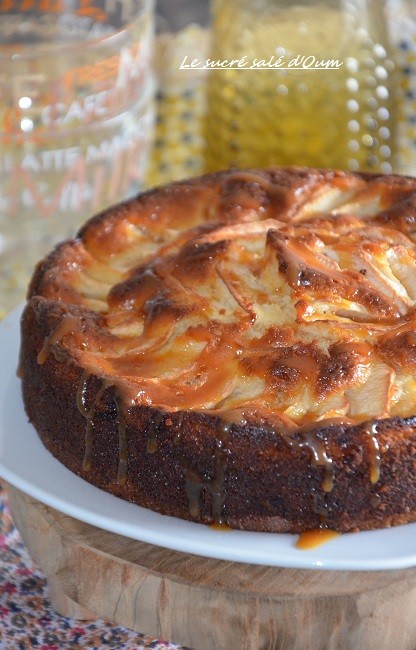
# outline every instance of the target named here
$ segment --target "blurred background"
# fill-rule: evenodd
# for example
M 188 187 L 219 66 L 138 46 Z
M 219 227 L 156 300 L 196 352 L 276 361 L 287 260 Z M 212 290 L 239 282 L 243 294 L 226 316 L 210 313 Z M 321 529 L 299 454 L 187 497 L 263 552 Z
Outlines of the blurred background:
M 34 265 L 56 242 L 72 234 L 93 214 L 152 186 L 224 168 L 276 165 L 305 165 L 387 173 L 416 174 L 416 2 L 412 0 L 222 0 L 82 0 L 61 1 L 61 14 L 51 13 L 52 2 L 30 0 L 24 4 L 9 0 L 0 4 L 0 315 L 22 300 Z M 202 69 L 207 58 L 218 62 L 241 58 L 264 63 L 263 67 Z M 201 67 L 181 69 L 182 61 L 201 60 Z M 280 56 L 285 65 L 272 67 Z
M 161 19 L 166 21 L 170 29 L 174 31 L 178 31 L 187 25 L 192 23 L 196 23 L 204 26 L 208 26 L 210 14 L 209 0 L 157 0 L 156 10 Z
M 158 111 L 156 133 L 147 181 L 150 185 L 219 168 L 295 164 L 383 172 L 416 173 L 416 3 L 411 0 L 305 0 L 294 3 L 287 0 L 177 0 L 158 0 L 157 7 L 156 67 L 158 80 Z M 247 57 L 267 60 L 282 53 L 287 60 L 300 54 L 324 61 L 336 59 L 343 63 L 339 70 L 292 69 L 220 70 L 177 70 L 183 57 L 204 59 L 209 56 L 216 60 Z

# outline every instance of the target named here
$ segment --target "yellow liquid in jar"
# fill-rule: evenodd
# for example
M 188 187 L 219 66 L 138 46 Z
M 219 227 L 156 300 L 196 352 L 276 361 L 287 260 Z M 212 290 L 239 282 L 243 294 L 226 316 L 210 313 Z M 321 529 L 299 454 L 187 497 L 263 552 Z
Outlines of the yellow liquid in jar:
M 338 61 L 343 64 L 337 69 L 223 69 L 211 71 L 208 86 L 208 110 L 205 125 L 205 167 L 208 172 L 231 166 L 244 167 L 271 165 L 304 165 L 390 172 L 393 167 L 395 139 L 394 66 L 387 53 L 383 34 L 370 33 L 363 27 L 357 27 L 358 17 L 324 5 L 304 7 L 294 6 L 283 9 L 272 8 L 260 14 L 248 7 L 236 11 L 234 3 L 214 2 L 214 35 L 211 59 L 216 60 L 247 58 L 249 66 L 254 58 L 268 60 L 283 54 L 286 67 L 297 56 L 313 57 L 318 61 Z

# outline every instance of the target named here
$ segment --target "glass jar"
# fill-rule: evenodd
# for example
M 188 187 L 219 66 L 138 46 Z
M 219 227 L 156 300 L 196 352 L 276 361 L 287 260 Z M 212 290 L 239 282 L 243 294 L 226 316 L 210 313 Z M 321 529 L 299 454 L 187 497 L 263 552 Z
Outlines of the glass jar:
M 395 51 L 395 59 L 398 70 L 399 88 L 398 139 L 398 169 L 401 173 L 416 175 L 416 3 L 412 0 L 387 0 L 387 13 L 392 43 Z
M 231 166 L 244 167 L 271 165 L 303 165 L 389 172 L 394 168 L 396 141 L 396 76 L 387 36 L 384 3 L 380 0 L 305 0 L 294 3 L 289 0 L 212 0 L 213 30 L 208 91 L 208 108 L 205 126 L 205 165 L 207 172 Z
M 143 187 L 154 118 L 152 57 L 154 14 L 154 0 L 136 0 L 122 4 L 98 0 L 72 0 L 68 3 L 11 0 L 0 5 L 0 315 L 24 298 L 27 283 L 36 262 L 58 241 L 73 234 L 86 218 L 112 204 L 135 194 Z
M 157 4 L 156 24 L 157 32 L 155 46 L 154 67 L 157 79 L 157 119 L 152 154 L 145 182 L 149 187 L 191 176 L 195 176 L 203 171 L 203 137 L 202 132 L 205 107 L 205 94 L 207 71 L 202 69 L 194 70 L 181 69 L 181 64 L 185 56 L 198 57 L 205 60 L 209 53 L 209 6 L 207 0 L 164 0 L 159 0 Z

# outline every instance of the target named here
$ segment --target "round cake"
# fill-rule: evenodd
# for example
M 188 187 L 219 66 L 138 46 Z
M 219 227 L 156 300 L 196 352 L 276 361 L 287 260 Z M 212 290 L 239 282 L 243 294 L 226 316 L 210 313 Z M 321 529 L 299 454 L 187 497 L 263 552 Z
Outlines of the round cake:
M 322 526 L 341 531 L 377 528 L 416 521 L 416 178 L 302 168 L 228 171 L 158 188 L 97 215 L 82 228 L 75 239 L 61 243 L 36 267 L 23 316 L 20 367 L 26 412 L 48 450 L 69 469 L 96 486 L 122 498 L 164 514 L 208 524 L 214 523 L 254 531 L 297 532 Z

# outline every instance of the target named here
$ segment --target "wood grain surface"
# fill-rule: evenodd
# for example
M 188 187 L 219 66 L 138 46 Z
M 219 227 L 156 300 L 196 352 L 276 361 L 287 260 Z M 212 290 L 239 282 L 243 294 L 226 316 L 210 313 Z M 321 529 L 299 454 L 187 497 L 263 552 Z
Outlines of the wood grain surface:
M 200 650 L 414 650 L 416 646 L 416 569 L 389 571 L 360 572 L 283 569 L 210 559 L 165 549 L 119 536 L 78 521 L 51 508 L 10 486 L 9 499 L 15 523 L 33 558 L 47 576 L 53 606 L 62 614 L 76 618 L 105 618 L 138 631 Z

